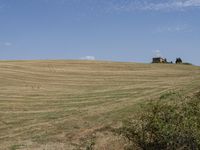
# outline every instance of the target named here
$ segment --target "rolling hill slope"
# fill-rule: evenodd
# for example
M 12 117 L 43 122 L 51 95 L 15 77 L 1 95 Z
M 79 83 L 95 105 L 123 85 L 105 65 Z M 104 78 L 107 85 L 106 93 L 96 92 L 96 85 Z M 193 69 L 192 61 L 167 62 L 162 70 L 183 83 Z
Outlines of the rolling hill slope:
M 74 149 L 81 145 L 84 145 L 84 140 L 94 130 L 109 125 L 117 124 L 136 110 L 138 105 L 145 101 L 158 96 L 162 93 L 172 90 L 181 90 L 188 93 L 199 88 L 200 82 L 200 67 L 183 65 L 168 64 L 144 64 L 130 63 L 108 62 L 84 61 L 78 61 L 51 60 L 47 61 L 0 61 L 0 149 L 51 149 Z

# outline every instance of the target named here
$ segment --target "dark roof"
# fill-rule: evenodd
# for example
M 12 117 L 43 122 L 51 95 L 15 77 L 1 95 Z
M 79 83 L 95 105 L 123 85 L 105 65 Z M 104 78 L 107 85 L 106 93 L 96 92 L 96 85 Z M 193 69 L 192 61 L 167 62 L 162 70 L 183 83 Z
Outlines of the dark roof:
M 155 57 L 152 59 L 163 59 L 165 58 L 159 57 Z

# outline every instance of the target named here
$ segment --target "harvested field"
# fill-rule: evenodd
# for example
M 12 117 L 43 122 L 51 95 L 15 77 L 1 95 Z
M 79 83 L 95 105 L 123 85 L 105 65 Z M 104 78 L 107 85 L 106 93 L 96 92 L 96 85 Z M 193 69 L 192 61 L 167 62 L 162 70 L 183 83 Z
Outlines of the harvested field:
M 73 61 L 57 60 L 41 61 L 1 61 L 0 66 L 0 149 L 5 150 L 24 149 L 49 149 L 84 149 L 93 142 L 92 136 L 95 131 L 100 130 L 108 125 L 114 126 L 120 124 L 121 120 L 133 114 L 144 101 L 155 98 L 161 94 L 171 90 L 181 90 L 187 93 L 198 89 L 200 84 L 200 67 L 184 65 L 166 64 L 144 64 L 130 63 L 91 61 Z M 99 132 L 98 134 L 96 149 L 102 149 L 102 145 L 110 145 L 106 142 L 113 142 L 109 137 L 109 133 L 106 141 L 104 137 L 105 135 Z M 118 140 L 116 136 L 114 139 Z M 118 141 L 118 146 L 120 148 Z

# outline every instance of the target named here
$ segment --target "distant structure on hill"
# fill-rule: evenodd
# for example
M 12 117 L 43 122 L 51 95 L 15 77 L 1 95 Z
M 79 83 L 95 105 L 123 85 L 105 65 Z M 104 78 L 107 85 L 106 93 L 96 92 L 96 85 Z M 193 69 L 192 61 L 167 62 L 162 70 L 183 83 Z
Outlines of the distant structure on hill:
M 172 60 L 171 62 L 168 62 L 166 58 L 159 57 L 155 57 L 152 59 L 152 63 L 162 63 L 173 64 Z M 179 57 L 178 59 L 177 57 L 175 63 L 178 64 L 190 64 L 188 63 L 183 63 L 182 59 Z
M 166 58 L 158 57 L 154 57 L 152 61 L 152 63 L 167 63 L 167 59 Z

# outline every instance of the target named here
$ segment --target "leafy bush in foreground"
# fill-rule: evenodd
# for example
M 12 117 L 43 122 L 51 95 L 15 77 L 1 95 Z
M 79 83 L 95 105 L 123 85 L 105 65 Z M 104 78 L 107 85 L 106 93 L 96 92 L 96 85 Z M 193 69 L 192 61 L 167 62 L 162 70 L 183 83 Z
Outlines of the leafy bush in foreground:
M 124 122 L 123 126 L 119 130 L 121 135 L 128 139 L 131 143 L 136 144 L 140 149 L 149 150 L 159 150 L 164 149 L 162 150 L 185 149 L 189 149 L 193 150 L 200 149 L 200 95 L 199 93 L 192 97 L 184 97 L 179 94 L 172 93 L 168 93 L 168 94 L 161 96 L 159 100 L 155 102 L 151 102 L 146 105 L 145 112 L 139 116 L 137 120 L 131 120 Z

